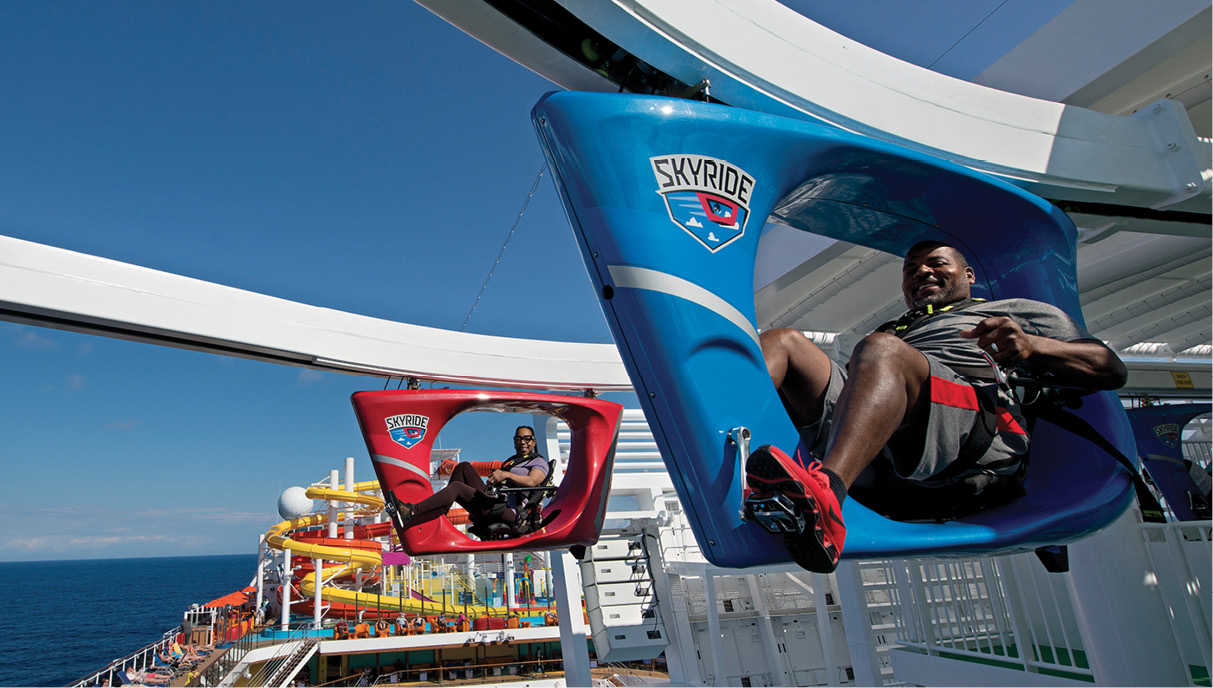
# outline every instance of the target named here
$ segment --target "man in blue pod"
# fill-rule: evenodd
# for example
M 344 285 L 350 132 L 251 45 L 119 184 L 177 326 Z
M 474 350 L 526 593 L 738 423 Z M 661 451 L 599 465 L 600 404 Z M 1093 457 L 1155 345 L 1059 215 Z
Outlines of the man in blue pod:
M 969 513 L 1004 502 L 1020 494 L 1030 441 L 1026 419 L 1003 371 L 1013 369 L 1049 383 L 1091 392 L 1123 386 L 1127 370 L 1115 353 L 1052 305 L 1023 298 L 987 302 L 969 295 L 976 274 L 956 247 L 932 240 L 911 246 L 903 262 L 902 291 L 909 312 L 866 336 L 855 348 L 844 371 L 798 330 L 780 329 L 763 332 L 760 341 L 767 369 L 804 445 L 817 460 L 794 458 L 769 445 L 758 448 L 746 461 L 747 514 L 754 515 L 754 504 L 776 497 L 804 519 L 791 533 L 781 529 L 793 560 L 808 570 L 826 573 L 835 569 L 846 539 L 840 506 L 849 492 L 871 507 L 895 518 L 929 518 Z
M 473 465 L 468 462 L 459 462 L 452 471 L 447 486 L 424 500 L 415 504 L 400 502 L 392 494 L 399 526 L 403 528 L 413 527 L 445 515 L 452 505 L 457 502 L 466 509 L 474 524 L 484 524 L 490 520 L 513 524 L 517 518 L 514 499 L 503 500 L 489 493 L 486 483 L 482 481 Z M 548 461 L 537 451 L 534 430 L 529 426 L 518 426 L 513 437 L 515 453 L 488 476 L 487 484 L 508 487 L 536 487 L 545 481 L 549 467 Z

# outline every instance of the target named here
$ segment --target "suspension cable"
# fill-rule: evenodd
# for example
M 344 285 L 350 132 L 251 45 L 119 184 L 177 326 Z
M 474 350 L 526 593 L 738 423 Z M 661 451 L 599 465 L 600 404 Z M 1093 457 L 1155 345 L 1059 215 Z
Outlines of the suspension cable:
M 504 241 L 479 290 L 460 327 L 460 331 L 465 331 L 472 315 L 479 303 L 496 268 L 500 264 L 507 246 L 520 223 L 536 191 L 546 166 L 546 162 L 541 165 L 519 212 L 513 224 L 508 231 Z

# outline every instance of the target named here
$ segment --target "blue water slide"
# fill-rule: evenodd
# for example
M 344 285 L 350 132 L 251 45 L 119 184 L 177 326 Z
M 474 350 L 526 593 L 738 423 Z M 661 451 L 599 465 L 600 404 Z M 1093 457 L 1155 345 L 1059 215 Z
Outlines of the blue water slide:
M 788 561 L 781 540 L 740 517 L 743 481 L 735 429 L 748 428 L 754 445 L 770 443 L 792 452 L 799 441 L 765 369 L 755 328 L 754 261 L 761 230 L 771 215 L 792 227 L 900 255 L 916 241 L 932 238 L 950 241 L 967 255 L 979 278 L 973 294 L 990 298 L 1027 297 L 1055 304 L 1082 323 L 1075 278 L 1075 228 L 1066 215 L 1048 202 L 986 175 L 912 151 L 814 123 L 699 102 L 646 96 L 562 92 L 544 96 L 531 116 L 621 355 L 703 552 L 714 565 L 741 567 Z M 1042 422 L 1037 425 L 1024 498 L 963 520 L 941 524 L 891 522 L 848 498 L 843 513 L 849 530 L 843 557 L 1016 551 L 1074 540 L 1109 523 L 1129 505 L 1133 490 L 1123 470 L 1088 442 Z M 1079 413 L 1129 456 L 1136 456 L 1132 434 L 1115 394 L 1088 395 Z

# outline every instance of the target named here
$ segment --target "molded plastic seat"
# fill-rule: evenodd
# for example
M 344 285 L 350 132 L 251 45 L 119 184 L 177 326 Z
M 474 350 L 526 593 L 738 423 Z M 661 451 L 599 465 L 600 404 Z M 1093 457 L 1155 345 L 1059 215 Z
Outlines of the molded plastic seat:
M 717 105 L 657 97 L 563 92 L 548 95 L 534 107 L 532 118 L 613 333 L 700 546 L 709 560 L 720 566 L 749 566 L 789 560 L 781 540 L 738 518 L 744 481 L 730 429 L 748 427 L 756 444 L 776 444 L 791 453 L 799 441 L 766 372 L 755 329 L 754 264 L 759 235 L 769 215 L 793 227 L 900 255 L 919 240 L 940 238 L 963 250 L 978 275 L 973 295 L 991 298 L 1027 297 L 1054 304 L 1081 323 L 1075 276 L 1075 228 L 1067 216 L 1048 202 L 1000 180 L 902 148 L 818 124 Z M 1129 480 L 1121 467 L 1087 442 L 1041 421 L 1036 427 L 1025 498 L 966 519 L 942 524 L 902 523 L 883 518 L 850 498 L 843 507 L 848 531 L 844 557 L 1019 551 L 1070 541 L 1105 526 L 1126 509 L 1133 495 Z M 1127 455 L 1136 456 L 1131 432 L 1116 395 L 1107 391 L 1086 397 L 1079 413 Z
M 477 541 L 458 531 L 445 517 L 397 532 L 406 550 L 413 555 L 458 552 L 553 549 L 596 543 L 604 516 L 622 407 L 614 402 L 566 395 L 503 391 L 451 390 L 392 390 L 355 393 L 351 399 L 384 494 L 393 491 L 402 501 L 416 503 L 434 493 L 430 480 L 430 451 L 437 435 L 452 416 L 466 411 L 483 410 L 545 414 L 561 418 L 572 432 L 568 465 L 552 499 L 543 510 L 544 527 L 516 538 Z
M 521 537 L 546 525 L 543 510 L 544 502 L 558 490 L 552 481 L 557 462 L 553 459 L 548 461 L 548 471 L 543 481 L 535 487 L 504 487 L 499 484 L 490 487 L 490 493 L 500 497 L 503 510 L 508 505 L 507 498 L 515 497 L 514 507 L 517 517 L 513 523 L 498 522 L 485 524 L 473 523 L 468 531 L 483 540 L 490 539 L 503 539 Z M 554 520 L 558 513 L 549 511 L 547 521 Z

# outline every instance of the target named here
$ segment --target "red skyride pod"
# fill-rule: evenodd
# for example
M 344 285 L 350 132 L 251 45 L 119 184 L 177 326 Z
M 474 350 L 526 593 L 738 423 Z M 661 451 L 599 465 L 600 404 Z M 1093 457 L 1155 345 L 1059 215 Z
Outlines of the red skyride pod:
M 572 434 L 569 459 L 556 493 L 544 509 L 545 527 L 515 539 L 480 541 L 461 533 L 444 516 L 398 533 L 406 551 L 413 555 L 463 552 L 554 549 L 596 543 L 604 519 L 615 450 L 623 407 L 613 402 L 565 395 L 507 391 L 453 390 L 386 390 L 354 393 L 351 399 L 380 485 L 385 495 L 393 491 L 402 502 L 416 503 L 432 495 L 430 455 L 435 438 L 450 419 L 461 412 L 478 410 L 540 414 L 557 417 L 568 425 Z

